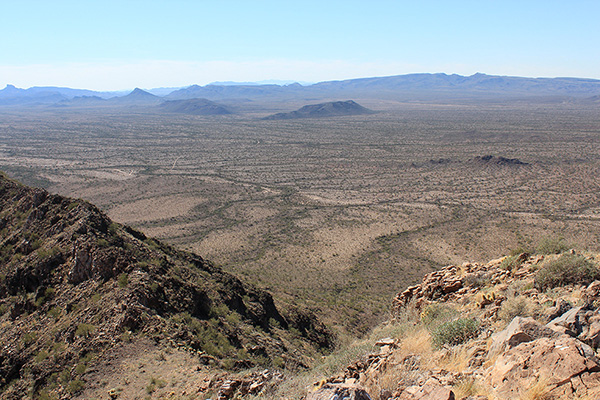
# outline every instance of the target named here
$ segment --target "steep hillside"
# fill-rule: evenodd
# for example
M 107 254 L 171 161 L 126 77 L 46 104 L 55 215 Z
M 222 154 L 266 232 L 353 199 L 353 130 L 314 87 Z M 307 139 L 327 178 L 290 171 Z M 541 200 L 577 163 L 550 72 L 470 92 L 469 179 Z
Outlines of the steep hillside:
M 25 395 L 37 398 L 73 398 L 85 391 L 85 398 L 97 397 L 100 392 L 106 393 L 107 376 L 91 379 L 107 368 L 113 372 L 125 367 L 120 355 L 128 352 L 137 355 L 160 353 L 158 357 L 143 360 L 148 370 L 186 350 L 189 360 L 180 367 L 186 371 L 238 370 L 254 366 L 302 369 L 310 364 L 314 355 L 333 346 L 331 335 L 312 315 L 289 307 L 285 312 L 275 305 L 269 293 L 242 282 L 194 254 L 178 251 L 126 226 L 113 223 L 92 204 L 49 194 L 44 190 L 28 188 L 0 174 L 0 336 L 4 340 L 0 349 L 0 397 L 4 399 L 21 399 Z M 121 398 L 136 398 L 139 394 L 131 391 L 137 382 L 127 380 L 118 390 Z M 213 379 L 203 390 L 213 390 L 219 379 Z M 163 386 L 155 382 L 153 391 Z M 143 376 L 142 370 L 131 376 Z
M 542 241 L 536 252 L 518 252 L 486 264 L 470 263 L 448 266 L 426 275 L 422 282 L 399 293 L 393 301 L 393 320 L 381 327 L 368 339 L 354 345 L 354 352 L 358 348 L 375 350 L 347 366 L 343 372 L 320 381 L 318 389 L 307 396 L 307 400 L 328 399 L 335 393 L 361 399 L 373 398 L 406 400 L 433 399 L 439 400 L 586 399 L 597 398 L 600 394 L 600 283 L 599 254 L 571 251 L 560 238 Z
M 281 120 L 303 118 L 315 118 L 343 116 L 370 114 L 374 112 L 362 106 L 351 100 L 346 101 L 337 101 L 303 106 L 303 107 L 295 111 L 283 113 L 279 113 L 263 118 L 267 120 Z

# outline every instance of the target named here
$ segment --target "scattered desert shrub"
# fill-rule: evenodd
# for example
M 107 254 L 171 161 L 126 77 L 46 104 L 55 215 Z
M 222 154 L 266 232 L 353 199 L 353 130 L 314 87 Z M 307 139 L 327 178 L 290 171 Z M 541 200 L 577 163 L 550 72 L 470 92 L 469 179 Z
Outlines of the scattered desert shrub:
M 468 286 L 476 288 L 481 288 L 487 286 L 491 281 L 491 274 L 488 272 L 481 271 L 479 272 L 466 275 L 463 281 L 464 286 Z
M 512 321 L 516 316 L 525 317 L 532 317 L 536 318 L 540 313 L 539 307 L 525 297 L 523 296 L 518 296 L 516 297 L 510 298 L 503 302 L 501 308 L 499 312 L 499 316 L 503 321 L 508 322 Z
M 505 258 L 501 263 L 499 267 L 501 269 L 511 271 L 515 269 L 520 266 L 521 262 L 520 254 L 512 255 L 511 255 Z
M 450 346 L 461 344 L 474 337 L 479 333 L 480 324 L 477 320 L 470 318 L 460 318 L 449 322 L 443 323 L 431 332 L 432 344 L 437 347 L 441 347 L 445 345 L 452 345 Z
M 536 252 L 539 254 L 560 254 L 570 249 L 570 246 L 562 236 L 556 237 L 546 237 L 541 239 L 536 248 Z
M 60 248 L 56 247 L 53 247 L 49 249 L 38 249 L 37 252 L 39 258 L 40 256 L 40 259 L 47 259 L 52 257 L 60 253 Z
M 86 337 L 90 335 L 96 329 L 95 326 L 94 326 L 90 324 L 82 323 L 78 325 L 78 326 L 75 333 L 76 336 L 81 336 Z
M 41 362 L 47 359 L 49 355 L 48 351 L 42 350 L 34 357 L 34 361 L 37 363 Z
M 123 288 L 127 286 L 128 284 L 128 275 L 127 273 L 123 273 L 119 275 L 118 280 L 119 287 Z
M 68 389 L 69 393 L 74 394 L 83 390 L 85 384 L 82 380 L 78 379 L 69 382 L 67 389 Z
M 457 317 L 458 313 L 455 309 L 448 305 L 439 303 L 434 303 L 425 307 L 423 311 L 420 316 L 421 321 L 427 328 L 431 330 L 436 328 L 440 325 L 447 322 L 452 320 Z
M 573 284 L 588 284 L 595 280 L 600 278 L 600 271 L 596 265 L 582 255 L 572 254 L 563 254 L 558 258 L 544 264 L 535 277 L 535 285 L 538 289 L 543 290 L 555 287 Z

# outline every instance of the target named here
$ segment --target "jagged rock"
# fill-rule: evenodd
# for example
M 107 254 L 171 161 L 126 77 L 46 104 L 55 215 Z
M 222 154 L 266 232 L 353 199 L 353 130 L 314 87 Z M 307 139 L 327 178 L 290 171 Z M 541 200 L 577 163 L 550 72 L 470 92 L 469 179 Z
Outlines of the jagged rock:
M 555 305 L 547 310 L 548 320 L 549 322 L 561 316 L 568 311 L 574 307 L 567 301 L 561 298 L 556 300 Z
M 589 310 L 584 306 L 573 308 L 559 317 L 549 322 L 547 326 L 559 332 L 562 332 L 574 337 L 594 348 L 600 347 L 600 312 Z
M 524 394 L 527 389 L 539 382 L 544 382 L 551 394 L 570 396 L 582 396 L 587 394 L 587 387 L 600 386 L 600 365 L 595 359 L 593 350 L 588 346 L 575 339 L 563 336 L 559 338 L 549 338 L 545 337 L 521 344 L 501 354 L 487 372 L 486 381 L 494 388 L 496 396 L 500 399 L 514 399 Z M 584 383 L 577 385 L 580 380 Z
M 353 384 L 333 384 L 327 383 L 314 392 L 310 393 L 306 396 L 306 400 L 371 400 L 370 395 L 361 386 Z
M 592 282 L 585 290 L 582 295 L 582 297 L 585 301 L 587 305 L 591 305 L 595 302 L 599 301 L 600 299 L 600 281 L 596 281 Z
M 422 386 L 410 386 L 403 391 L 398 399 L 401 400 L 455 400 L 455 396 L 452 390 L 440 383 L 435 378 L 431 378 Z
M 511 322 L 503 331 L 495 333 L 491 337 L 492 342 L 489 351 L 490 356 L 506 351 L 524 342 L 529 342 L 544 337 L 557 337 L 559 334 L 555 331 L 539 323 L 530 317 L 525 318 L 516 316 Z

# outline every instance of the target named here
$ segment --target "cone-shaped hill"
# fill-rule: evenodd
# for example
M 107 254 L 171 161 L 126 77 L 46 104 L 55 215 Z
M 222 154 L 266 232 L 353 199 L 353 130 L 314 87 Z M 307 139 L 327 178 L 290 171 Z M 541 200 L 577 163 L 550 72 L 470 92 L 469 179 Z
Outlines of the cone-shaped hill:
M 352 100 L 345 101 L 337 101 L 303 106 L 303 107 L 295 111 L 283 113 L 279 113 L 263 118 L 269 120 L 280 120 L 304 118 L 317 118 L 343 116 L 360 115 L 373 113 L 374 112 L 360 105 Z
M 276 306 L 270 294 L 243 282 L 195 254 L 179 251 L 128 227 L 113 222 L 94 206 L 82 200 L 74 200 L 24 186 L 0 174 L 0 338 L 0 397 L 4 399 L 21 399 L 26 392 L 34 398 L 74 398 L 95 385 L 90 377 L 108 365 L 112 371 L 120 361 L 113 356 L 124 346 L 135 349 L 137 343 L 161 347 L 167 355 L 185 351 L 194 363 L 184 366 L 191 371 L 215 370 L 270 366 L 275 362 L 279 368 L 302 368 L 310 363 L 313 355 L 332 346 L 331 334 L 312 315 L 288 306 L 285 311 Z
M 136 87 L 132 92 L 124 96 L 111 98 L 108 102 L 121 105 L 147 105 L 158 104 L 161 100 L 161 98 L 143 90 Z

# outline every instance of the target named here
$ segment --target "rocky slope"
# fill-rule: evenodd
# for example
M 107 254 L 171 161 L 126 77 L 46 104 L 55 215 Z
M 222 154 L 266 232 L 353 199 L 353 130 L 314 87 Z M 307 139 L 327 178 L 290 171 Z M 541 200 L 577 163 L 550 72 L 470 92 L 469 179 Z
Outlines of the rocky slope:
M 161 358 L 144 361 L 146 366 L 171 360 L 167 354 L 184 351 L 190 356 L 183 367 L 193 371 L 226 371 L 219 378 L 193 390 L 199 396 L 205 391 L 216 390 L 227 378 L 229 371 L 254 367 L 274 367 L 293 370 L 308 367 L 314 355 L 332 346 L 331 334 L 311 314 L 288 307 L 285 311 L 275 305 L 269 293 L 242 282 L 197 255 L 176 250 L 127 227 L 112 222 L 94 206 L 86 202 L 49 194 L 44 190 L 28 188 L 0 174 L 0 357 L 0 397 L 4 399 L 39 398 L 73 398 L 86 392 L 85 398 L 107 396 L 106 381 L 92 382 L 92 377 L 108 365 L 110 370 L 118 370 L 118 355 L 131 350 L 137 354 L 161 349 Z M 128 383 L 111 394 L 110 398 L 136 398 L 140 393 L 126 395 Z M 153 376 L 152 393 L 161 386 Z M 177 388 L 169 390 L 177 395 Z
M 342 373 L 317 383 L 318 389 L 308 395 L 307 399 L 330 399 L 334 396 L 353 396 L 357 398 L 413 400 L 420 399 L 442 400 L 461 399 L 477 400 L 540 399 L 590 399 L 600 397 L 600 360 L 598 350 L 600 343 L 600 273 L 597 254 L 579 254 L 573 250 L 558 254 L 535 254 L 523 253 L 491 261 L 486 264 L 468 263 L 458 266 L 449 266 L 426 275 L 421 284 L 410 287 L 396 296 L 393 302 L 393 319 L 385 329 L 392 334 L 374 343 L 379 350 L 353 363 Z

